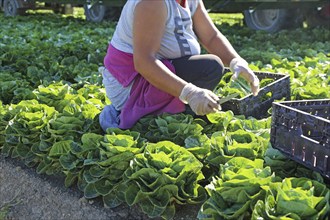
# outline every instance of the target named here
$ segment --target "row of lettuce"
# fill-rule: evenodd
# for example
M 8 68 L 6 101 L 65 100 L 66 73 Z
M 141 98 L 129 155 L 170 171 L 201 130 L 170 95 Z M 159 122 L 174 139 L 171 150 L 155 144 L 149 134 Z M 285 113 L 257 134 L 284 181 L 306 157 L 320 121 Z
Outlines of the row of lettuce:
M 77 88 L 87 84 L 103 86 L 97 70 L 99 66 L 103 65 L 103 59 L 110 39 L 114 31 L 114 23 L 105 23 L 95 24 L 87 23 L 83 20 L 68 17 L 64 19 L 52 14 L 44 15 L 30 15 L 27 22 L 26 17 L 16 17 L 9 20 L 0 13 L 0 19 L 2 30 L 0 34 L 0 98 L 4 104 L 17 103 L 22 100 L 34 98 L 32 91 L 40 85 L 46 86 L 55 81 L 62 81 L 66 83 L 75 84 Z M 279 73 L 290 74 L 292 83 L 292 100 L 330 98 L 330 92 L 328 88 L 329 82 L 329 68 L 330 34 L 329 30 L 320 28 L 314 29 L 300 29 L 289 31 L 283 31 L 277 34 L 270 35 L 262 32 L 255 32 L 239 25 L 229 26 L 225 23 L 219 23 L 219 27 L 237 49 L 241 55 L 249 61 L 252 69 Z
M 98 115 L 105 105 L 110 103 L 101 84 L 101 77 L 97 70 L 101 64 L 106 49 L 107 41 L 113 32 L 114 23 L 88 24 L 79 19 L 61 18 L 56 15 L 30 16 L 29 21 L 20 17 L 6 19 L 0 13 L 0 20 L 3 30 L 0 34 L 0 149 L 2 155 L 23 161 L 27 166 L 36 167 L 36 172 L 51 175 L 64 175 L 67 188 L 76 184 L 88 200 L 101 197 L 107 207 L 116 207 L 122 204 L 137 205 L 150 217 L 174 218 L 177 204 L 201 204 L 197 219 L 326 219 L 330 214 L 330 189 L 322 176 L 288 159 L 269 145 L 271 118 L 259 120 L 233 115 L 231 111 L 217 113 L 208 115 L 209 122 L 183 114 L 171 115 L 148 116 L 142 119 L 130 130 L 110 129 L 105 133 L 99 128 Z M 318 39 L 329 39 L 330 31 L 321 29 L 284 32 L 272 36 L 261 32 L 255 33 L 241 27 L 221 25 L 236 47 L 252 61 L 251 66 L 254 70 L 291 74 L 291 96 L 292 100 L 330 98 L 330 73 L 329 42 Z M 303 32 L 309 40 L 313 40 L 314 49 L 296 48 L 300 45 L 293 43 L 284 51 L 279 51 L 270 41 L 264 53 L 251 48 L 259 46 L 249 40 L 270 38 L 279 43 L 287 43 Z
M 27 166 L 35 167 L 39 174 L 45 173 L 49 175 L 64 175 L 67 188 L 75 183 L 88 199 L 102 197 L 105 205 L 112 208 L 125 203 L 129 205 L 138 204 L 149 217 L 161 216 L 166 219 L 174 218 L 176 204 L 201 204 L 198 219 L 278 218 L 283 217 L 295 219 L 325 219 L 330 212 L 330 192 L 320 175 L 309 170 L 288 159 L 269 146 L 269 136 L 270 118 L 262 120 L 248 119 L 234 116 L 231 111 L 212 114 L 207 117 L 211 123 L 182 114 L 174 115 L 161 115 L 157 117 L 145 117 L 131 130 L 110 129 L 103 135 L 96 119 L 104 103 L 95 101 L 100 99 L 90 98 L 83 94 L 93 95 L 93 89 L 86 87 L 78 90 L 76 94 L 69 93 L 70 87 L 61 83 L 34 91 L 38 98 L 34 100 L 24 100 L 17 104 L 3 105 L 0 112 L 1 132 L 0 140 L 2 154 L 24 161 Z M 100 94 L 100 90 L 94 90 L 95 94 Z M 52 100 L 47 105 L 44 100 Z

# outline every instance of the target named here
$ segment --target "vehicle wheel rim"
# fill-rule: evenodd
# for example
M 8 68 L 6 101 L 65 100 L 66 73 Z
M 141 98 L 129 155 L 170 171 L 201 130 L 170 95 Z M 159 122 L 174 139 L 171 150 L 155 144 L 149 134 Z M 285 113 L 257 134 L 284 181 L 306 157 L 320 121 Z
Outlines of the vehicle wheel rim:
M 250 11 L 252 19 L 256 26 L 260 28 L 261 29 L 266 29 L 274 25 L 279 17 L 279 10 L 277 9 L 267 9 L 263 10 L 255 10 L 251 12 Z
M 97 17 L 101 16 L 102 6 L 100 5 L 94 5 L 93 7 L 89 9 L 90 15 L 92 18 L 99 18 Z

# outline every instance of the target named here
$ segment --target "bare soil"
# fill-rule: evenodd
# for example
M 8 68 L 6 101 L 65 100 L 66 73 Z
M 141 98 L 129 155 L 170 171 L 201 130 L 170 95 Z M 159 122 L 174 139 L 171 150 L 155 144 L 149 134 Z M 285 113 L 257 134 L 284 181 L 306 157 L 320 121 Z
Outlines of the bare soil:
M 37 174 L 34 168 L 29 168 L 15 159 L 7 158 L 0 155 L 0 211 L 6 207 L 10 208 L 6 212 L 5 219 L 12 220 L 16 219 L 33 220 L 37 219 L 50 220 L 100 220 L 104 219 L 111 220 L 119 220 L 123 219 L 128 220 L 139 220 L 150 219 L 141 210 L 138 206 L 134 206 L 122 205 L 113 209 L 105 208 L 101 200 L 86 200 L 81 191 L 74 187 L 68 189 L 64 185 L 64 177 L 41 175 Z M 186 205 L 177 207 L 176 215 L 174 219 L 179 220 L 192 220 L 196 218 L 198 212 L 199 206 Z

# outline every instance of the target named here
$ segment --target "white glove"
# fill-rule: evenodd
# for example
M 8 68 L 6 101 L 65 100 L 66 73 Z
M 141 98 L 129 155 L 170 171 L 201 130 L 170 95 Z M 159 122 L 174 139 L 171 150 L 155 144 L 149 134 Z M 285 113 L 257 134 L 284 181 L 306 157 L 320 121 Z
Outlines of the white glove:
M 259 79 L 249 67 L 247 62 L 244 59 L 240 58 L 235 58 L 231 60 L 230 65 L 230 69 L 233 74 L 233 75 L 232 79 L 235 80 L 239 77 L 240 74 L 246 81 L 250 83 L 251 89 L 252 92 L 254 96 L 258 95 L 259 89 Z
M 179 98 L 183 103 L 188 104 L 194 112 L 198 115 L 204 115 L 221 110 L 221 109 L 220 105 L 216 102 L 219 100 L 218 96 L 211 91 L 209 90 L 200 88 L 190 83 L 188 83 L 182 90 L 180 95 Z

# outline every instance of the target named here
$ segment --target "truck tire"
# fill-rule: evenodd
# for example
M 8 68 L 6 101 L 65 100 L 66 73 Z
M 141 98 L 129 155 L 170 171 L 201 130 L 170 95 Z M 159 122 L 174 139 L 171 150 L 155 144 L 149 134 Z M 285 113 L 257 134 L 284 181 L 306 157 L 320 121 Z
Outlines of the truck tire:
M 84 6 L 84 10 L 87 22 L 88 21 L 96 22 L 100 22 L 105 18 L 106 12 L 106 7 L 104 5 L 97 3 L 92 6 L 85 4 Z
M 298 10 L 288 9 L 266 9 L 260 10 L 256 10 L 246 10 L 242 13 L 244 13 L 244 20 L 247 26 L 252 29 L 257 30 L 262 30 L 271 33 L 277 32 L 283 29 L 288 28 L 294 28 L 302 26 L 302 22 L 303 16 L 298 15 Z M 291 19 L 294 18 L 294 20 Z
M 104 5 L 100 4 L 96 3 L 98 4 L 95 4 L 91 7 L 85 4 L 84 7 L 86 19 L 87 21 L 96 22 L 100 22 L 104 20 L 118 20 L 118 19 L 120 15 L 120 11 L 121 11 L 120 7 L 108 7 Z
M 19 6 L 19 2 L 18 1 L 20 0 L 4 0 L 4 4 L 3 7 L 5 16 L 13 16 L 20 15 L 24 14 L 21 10 Z

